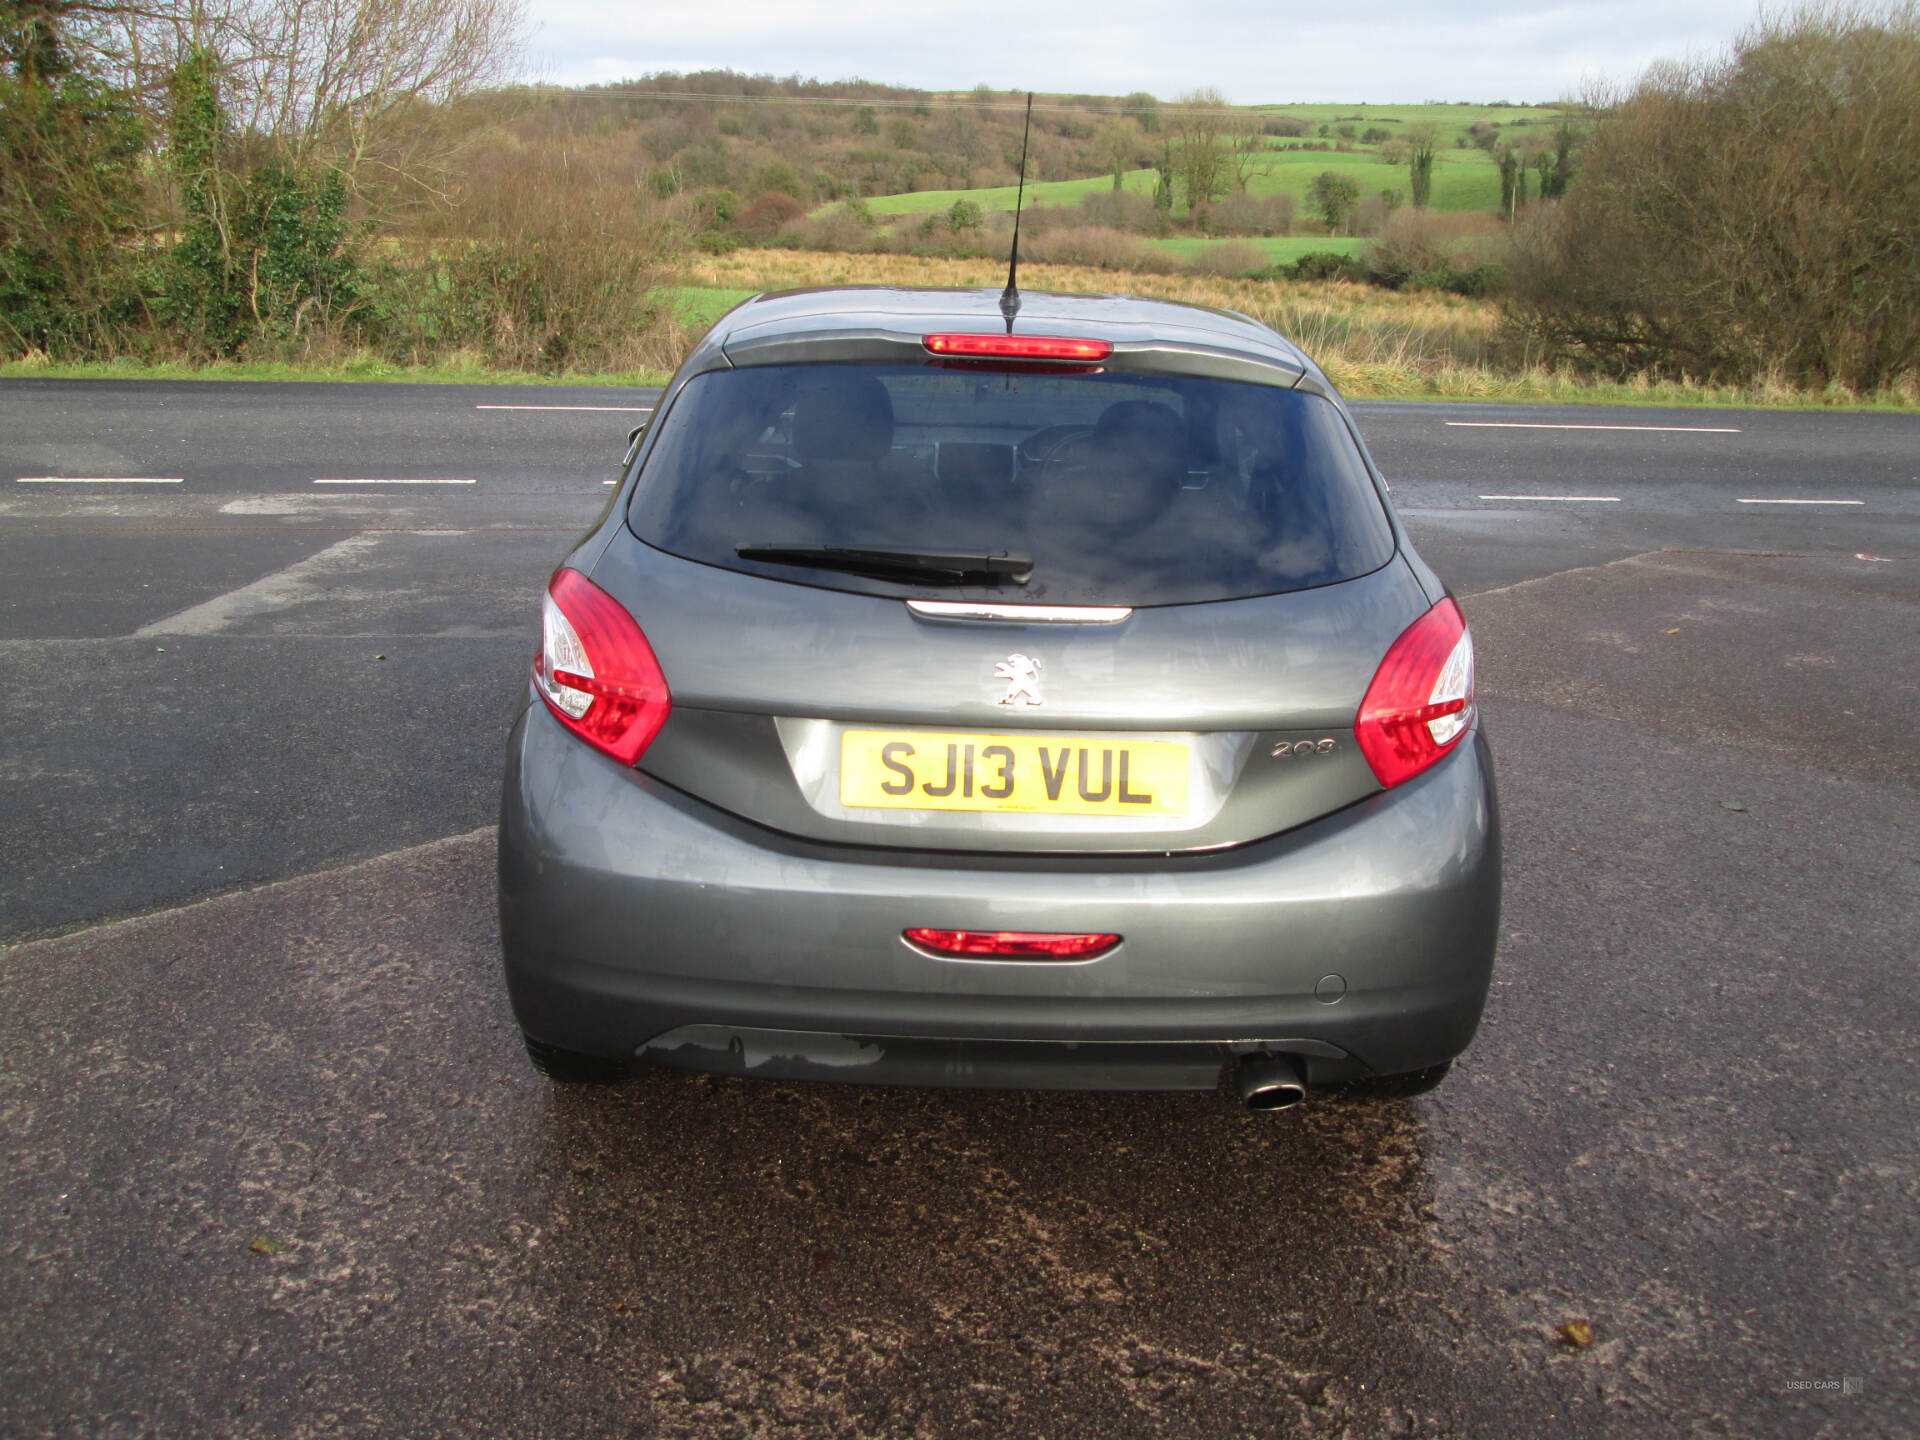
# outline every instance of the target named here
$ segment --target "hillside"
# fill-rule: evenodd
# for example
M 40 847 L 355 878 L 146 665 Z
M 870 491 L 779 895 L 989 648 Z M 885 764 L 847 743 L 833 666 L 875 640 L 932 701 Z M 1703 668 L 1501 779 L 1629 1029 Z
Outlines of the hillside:
M 1013 209 L 1021 150 L 1025 95 L 984 89 L 942 94 L 858 82 L 830 83 L 709 72 L 685 76 L 655 75 L 615 85 L 525 92 L 499 106 L 495 122 L 532 147 L 571 137 L 630 143 L 647 159 L 657 194 L 727 191 L 741 209 L 768 193 L 787 195 L 809 211 L 857 197 L 876 218 L 928 215 L 968 200 L 989 214 Z M 1211 202 L 1237 194 L 1291 196 L 1303 216 L 1309 187 L 1323 171 L 1350 176 L 1362 196 L 1411 191 L 1408 165 L 1391 154 L 1412 129 L 1425 126 L 1437 140 L 1430 206 L 1439 210 L 1496 210 L 1502 197 L 1496 151 L 1510 147 L 1525 161 L 1550 147 L 1553 132 L 1570 114 L 1561 107 L 1500 105 L 1189 105 L 1136 96 L 1036 96 L 1028 161 L 1029 203 L 1067 207 L 1116 188 L 1152 197 L 1165 169 L 1173 173 L 1171 216 L 1184 219 L 1196 206 L 1186 184 L 1198 114 L 1223 150 L 1246 147 L 1242 171 L 1212 186 Z
M 1264 146 L 1245 190 L 1255 196 L 1286 194 L 1304 206 L 1313 179 L 1326 170 L 1352 177 L 1363 195 L 1410 187 L 1406 163 L 1392 163 L 1383 152 L 1415 126 L 1431 127 L 1438 140 L 1431 207 L 1440 210 L 1496 210 L 1500 196 L 1500 176 L 1494 150 L 1508 144 L 1528 159 L 1551 148 L 1553 130 L 1575 112 L 1561 107 L 1436 105 L 1386 107 L 1303 105 L 1247 107 L 1229 112 L 1244 127 L 1229 134 L 1261 135 Z M 958 189 L 922 187 L 868 198 L 867 207 L 876 215 L 922 214 L 950 207 L 956 199 L 969 199 L 991 212 L 1012 210 L 1016 187 L 1005 184 Z M 1077 205 L 1088 195 L 1112 190 L 1111 172 L 1100 171 L 1065 180 L 1029 180 L 1029 201 L 1040 205 Z M 1158 171 L 1144 167 L 1127 170 L 1122 180 L 1124 189 L 1151 197 Z M 1298 137 L 1268 136 L 1262 129 L 1277 122 L 1302 124 L 1305 133 Z M 1362 142 L 1368 131 L 1385 131 L 1385 138 Z M 1475 143 L 1482 136 L 1493 136 L 1493 149 Z M 1350 138 L 1339 133 L 1344 126 L 1356 132 Z M 1137 143 L 1151 146 L 1144 132 Z

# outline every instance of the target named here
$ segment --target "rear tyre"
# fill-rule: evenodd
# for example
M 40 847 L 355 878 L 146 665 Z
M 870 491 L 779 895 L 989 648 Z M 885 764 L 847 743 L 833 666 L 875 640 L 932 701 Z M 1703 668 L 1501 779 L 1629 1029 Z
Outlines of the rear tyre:
M 569 1050 L 543 1042 L 523 1033 L 523 1039 L 528 1058 L 535 1069 L 551 1080 L 566 1084 L 615 1084 L 629 1078 L 632 1068 L 628 1062 Z
M 1432 1091 L 1446 1078 L 1452 1067 L 1452 1060 L 1418 1070 L 1389 1075 L 1373 1076 L 1347 1083 L 1340 1090 L 1345 1097 L 1359 1099 L 1390 1099 L 1409 1098 Z

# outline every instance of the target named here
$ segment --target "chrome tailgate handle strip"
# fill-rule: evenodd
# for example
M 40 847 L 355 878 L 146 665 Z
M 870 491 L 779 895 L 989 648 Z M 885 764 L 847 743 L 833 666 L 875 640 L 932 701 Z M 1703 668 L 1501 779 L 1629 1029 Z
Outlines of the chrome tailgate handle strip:
M 917 618 L 939 622 L 1041 624 L 1114 624 L 1127 620 L 1134 611 L 1128 606 L 1057 606 L 1030 604 L 1004 604 L 913 599 L 904 603 Z

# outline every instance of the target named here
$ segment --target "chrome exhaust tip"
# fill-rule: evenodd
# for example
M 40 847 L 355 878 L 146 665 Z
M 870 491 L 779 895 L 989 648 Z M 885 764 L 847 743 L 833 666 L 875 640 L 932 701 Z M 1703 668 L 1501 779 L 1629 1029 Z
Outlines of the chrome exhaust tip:
M 1263 1053 L 1248 1056 L 1239 1063 L 1236 1079 L 1239 1096 L 1248 1109 L 1264 1111 L 1286 1109 L 1298 1104 L 1305 1098 L 1306 1088 L 1297 1064 L 1290 1057 Z

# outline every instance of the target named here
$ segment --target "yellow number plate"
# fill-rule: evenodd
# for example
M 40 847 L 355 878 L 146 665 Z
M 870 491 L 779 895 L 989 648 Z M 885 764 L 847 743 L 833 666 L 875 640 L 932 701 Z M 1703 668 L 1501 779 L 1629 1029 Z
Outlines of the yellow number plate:
M 842 739 L 840 800 L 849 807 L 1098 815 L 1185 816 L 1188 804 L 1189 748 L 1185 743 L 1043 734 L 1009 735 L 866 731 L 847 731 Z

